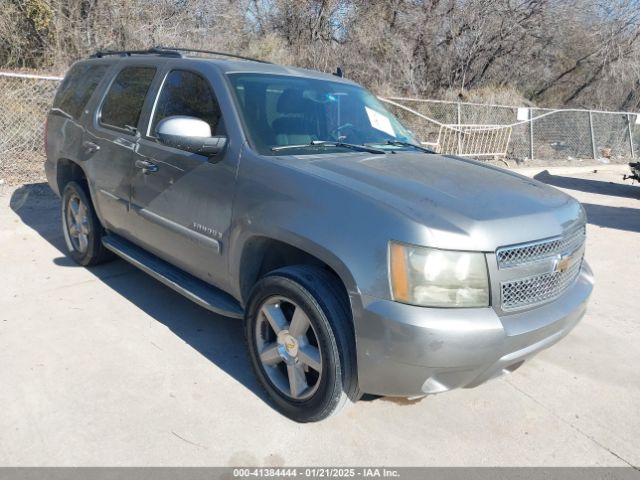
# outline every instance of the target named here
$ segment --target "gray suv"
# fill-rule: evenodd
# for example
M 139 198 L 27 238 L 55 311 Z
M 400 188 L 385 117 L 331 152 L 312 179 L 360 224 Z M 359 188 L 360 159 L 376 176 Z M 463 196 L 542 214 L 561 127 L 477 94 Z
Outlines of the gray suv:
M 279 411 L 298 422 L 322 420 L 364 394 L 416 397 L 478 384 L 519 367 L 528 358 L 564 337 L 584 315 L 594 278 L 585 260 L 585 212 L 579 203 L 565 194 L 534 180 L 480 162 L 431 153 L 367 90 L 339 76 L 245 59 L 196 56 L 184 50 L 158 48 L 145 51 L 102 52 L 73 65 L 60 86 L 47 121 L 46 170 L 49 184 L 62 197 L 62 225 L 70 257 L 83 266 L 95 265 L 118 255 L 212 312 L 243 320 L 250 359 L 258 379 Z

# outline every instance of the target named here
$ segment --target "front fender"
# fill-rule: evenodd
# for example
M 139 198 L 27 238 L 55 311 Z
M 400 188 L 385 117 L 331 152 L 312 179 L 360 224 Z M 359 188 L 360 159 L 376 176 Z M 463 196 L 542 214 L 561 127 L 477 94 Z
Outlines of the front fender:
M 245 152 L 240 165 L 232 222 L 229 238 L 229 268 L 237 299 L 242 297 L 239 283 L 242 254 L 247 242 L 256 236 L 267 237 L 293 246 L 319 259 L 331 267 L 341 278 L 350 295 L 366 294 L 380 298 L 390 298 L 387 268 L 388 240 L 408 235 L 413 226 L 392 210 L 368 197 L 297 168 L 291 168 L 287 163 L 304 161 L 282 157 L 266 158 Z

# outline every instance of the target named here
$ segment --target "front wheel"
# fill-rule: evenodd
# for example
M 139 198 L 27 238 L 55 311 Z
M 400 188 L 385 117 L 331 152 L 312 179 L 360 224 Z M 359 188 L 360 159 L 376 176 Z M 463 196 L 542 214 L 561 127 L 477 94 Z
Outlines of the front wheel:
M 246 336 L 252 365 L 260 382 L 280 412 L 297 422 L 311 422 L 321 420 L 335 413 L 348 401 L 355 401 L 358 396 L 355 350 L 352 322 L 348 300 L 339 280 L 331 273 L 321 268 L 309 266 L 295 266 L 280 269 L 270 273 L 256 284 L 249 299 L 245 317 Z

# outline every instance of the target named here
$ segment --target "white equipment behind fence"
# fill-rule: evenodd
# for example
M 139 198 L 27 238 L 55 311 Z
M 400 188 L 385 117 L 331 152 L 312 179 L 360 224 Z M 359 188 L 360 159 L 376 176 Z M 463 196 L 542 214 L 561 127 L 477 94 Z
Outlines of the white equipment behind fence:
M 459 117 L 457 123 L 445 124 L 433 118 L 427 116 L 399 102 L 406 101 L 422 102 L 422 100 L 410 99 L 400 97 L 378 98 L 388 104 L 417 134 L 422 144 L 433 149 L 436 153 L 449 154 L 479 158 L 503 158 L 507 156 L 512 130 L 512 125 L 482 124 L 462 124 Z M 425 125 L 428 130 L 431 125 L 435 130 L 425 132 Z M 431 138 L 433 131 L 437 131 L 435 138 Z M 406 118 L 406 113 L 410 113 L 413 117 Z
M 634 159 L 640 138 L 639 117 L 637 113 L 571 109 L 550 109 L 480 104 L 400 97 L 380 97 L 381 101 L 415 132 L 419 139 L 439 152 L 477 158 L 493 157 L 521 161 L 533 159 L 550 161 L 557 160 L 615 158 L 622 159 Z
M 422 142 L 428 146 L 432 146 L 437 153 L 450 154 L 455 154 L 460 156 L 496 158 L 506 156 L 508 148 L 512 130 L 511 126 L 493 125 L 457 125 L 441 125 L 436 142 L 432 143 L 428 142 Z
M 453 102 L 401 97 L 380 97 L 382 101 L 415 133 L 418 139 L 438 152 L 482 159 L 509 159 L 520 161 L 535 159 L 551 161 L 565 159 L 634 158 L 640 135 L 638 114 L 629 112 L 607 112 L 603 111 L 546 109 Z M 42 177 L 44 121 L 62 77 L 8 72 L 0 72 L 0 179 L 16 177 L 15 172 L 31 172 L 27 177 L 31 178 Z

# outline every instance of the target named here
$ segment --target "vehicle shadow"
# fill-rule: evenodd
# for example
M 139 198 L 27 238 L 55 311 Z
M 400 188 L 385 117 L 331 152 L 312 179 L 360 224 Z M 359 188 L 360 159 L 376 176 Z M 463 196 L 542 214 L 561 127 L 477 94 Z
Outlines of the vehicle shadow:
M 586 210 L 588 223 L 602 227 L 633 232 L 640 232 L 640 208 L 619 207 L 585 203 L 581 203 Z
M 204 309 L 122 260 L 116 260 L 107 264 L 91 267 L 87 269 L 102 282 L 159 322 L 163 324 L 189 345 L 268 404 L 270 404 L 267 396 L 258 383 L 254 375 L 246 352 L 242 321 L 213 314 Z M 60 225 L 60 201 L 51 190 L 46 183 L 26 184 L 14 191 L 10 199 L 10 206 L 23 222 L 61 252 L 61 256 L 54 259 L 54 263 L 62 267 L 82 268 L 66 256 L 66 248 Z
M 635 185 L 625 184 L 592 179 L 577 178 L 557 175 L 553 175 L 547 170 L 537 174 L 533 178 L 546 184 L 561 188 L 611 196 L 640 199 L 640 187 Z
M 551 175 L 547 170 L 534 176 L 535 179 L 556 187 L 615 197 L 640 199 L 640 186 L 623 184 L 597 180 Z M 640 232 L 640 202 L 637 208 L 622 207 L 588 203 L 582 203 L 587 215 L 588 223 L 602 227 L 635 232 Z

